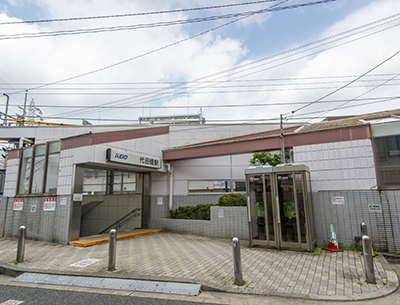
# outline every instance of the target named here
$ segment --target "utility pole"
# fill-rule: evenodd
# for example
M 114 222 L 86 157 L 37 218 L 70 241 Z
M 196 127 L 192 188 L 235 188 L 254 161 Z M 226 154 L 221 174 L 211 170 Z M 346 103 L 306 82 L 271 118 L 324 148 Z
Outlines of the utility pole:
M 5 117 L 7 120 L 8 115 L 9 99 L 9 95 L 8 95 L 5 93 L 2 94 L 7 97 L 5 112 Z M 5 121 L 5 126 L 8 126 L 8 121 Z
M 22 119 L 22 126 L 26 125 L 25 124 L 26 108 L 27 98 L 28 90 L 25 91 L 25 96 L 24 105 Z
M 284 144 L 283 129 L 283 116 L 284 115 L 280 114 L 280 132 L 281 146 L 282 162 L 284 164 L 286 163 L 285 156 L 285 148 Z

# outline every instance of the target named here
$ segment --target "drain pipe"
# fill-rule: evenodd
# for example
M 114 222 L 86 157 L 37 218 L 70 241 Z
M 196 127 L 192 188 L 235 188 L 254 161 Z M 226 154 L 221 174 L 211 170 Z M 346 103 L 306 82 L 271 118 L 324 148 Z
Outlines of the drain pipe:
M 169 206 L 169 210 L 172 210 L 173 206 L 173 187 L 174 183 L 173 171 L 173 167 L 171 164 L 167 163 L 166 163 L 168 174 L 169 172 L 169 200 L 168 202 Z

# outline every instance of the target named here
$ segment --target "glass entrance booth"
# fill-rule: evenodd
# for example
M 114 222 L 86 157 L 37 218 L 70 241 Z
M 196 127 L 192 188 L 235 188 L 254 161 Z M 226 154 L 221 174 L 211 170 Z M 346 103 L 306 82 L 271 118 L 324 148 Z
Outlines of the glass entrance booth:
M 313 251 L 315 246 L 312 218 L 313 212 L 311 198 L 311 189 L 309 168 L 305 165 L 293 163 L 294 164 L 281 164 L 274 167 L 270 166 L 252 167 L 245 170 L 247 187 L 249 234 L 250 246 L 259 245 L 257 246 L 274 247 L 281 249 L 286 249 L 308 251 Z

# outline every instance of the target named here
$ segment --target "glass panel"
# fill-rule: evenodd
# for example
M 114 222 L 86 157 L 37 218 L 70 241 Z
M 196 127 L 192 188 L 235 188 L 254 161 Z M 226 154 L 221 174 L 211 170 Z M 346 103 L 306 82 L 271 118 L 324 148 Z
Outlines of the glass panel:
M 121 194 L 122 180 L 122 172 L 110 171 L 109 174 L 109 194 Z
M 265 178 L 266 198 L 267 213 L 266 218 L 267 216 L 268 229 L 267 227 L 268 240 L 273 241 L 275 241 L 274 219 L 273 216 L 273 204 L 272 197 L 271 184 L 271 180 L 270 175 L 266 175 Z
M 5 170 L 0 170 L 0 194 L 3 194 L 4 182 L 5 174 Z
M 295 177 L 296 189 L 297 199 L 298 209 L 298 213 L 297 217 L 300 222 L 300 234 L 302 244 L 307 242 L 306 235 L 306 220 L 304 204 L 304 199 L 302 187 L 302 174 L 296 172 Z
M 196 181 L 188 181 L 188 189 L 189 193 L 208 192 L 230 192 L 230 181 L 226 181 L 222 180 L 223 181 L 202 180 L 198 180 Z
M 251 176 L 249 179 L 249 185 L 250 207 L 252 239 L 259 240 L 266 240 L 265 214 L 264 204 L 263 187 L 263 181 L 262 176 Z
M 123 173 L 123 193 L 134 193 L 136 190 L 136 174 L 134 173 L 125 173 L 127 172 Z
M 293 181 L 293 174 L 281 174 L 277 176 L 278 182 L 279 205 L 280 211 L 281 222 L 282 240 L 284 242 L 298 242 L 298 236 L 297 232 L 295 200 L 294 194 Z
M 46 146 L 47 145 L 43 144 L 41 145 L 37 145 L 35 148 L 35 155 L 33 169 L 32 186 L 31 193 L 34 194 L 38 194 L 42 193 L 43 184 L 44 168 L 46 150 Z
M 57 187 L 59 167 L 60 144 L 62 142 L 51 142 L 53 143 L 49 143 L 49 152 L 47 165 L 46 180 L 45 189 L 45 193 L 54 193 L 54 195 L 57 191 Z
M 30 172 L 31 168 L 32 154 L 33 147 L 28 147 L 23 150 L 23 152 L 20 176 L 18 194 L 28 194 L 29 188 Z
M 104 194 L 106 193 L 107 175 L 107 170 L 91 169 L 84 168 L 83 189 L 83 193 L 86 194 L 91 195 Z
M 374 143 L 375 152 L 378 175 L 378 179 L 380 187 L 400 186 L 400 136 L 392 136 L 375 138 L 373 139 Z

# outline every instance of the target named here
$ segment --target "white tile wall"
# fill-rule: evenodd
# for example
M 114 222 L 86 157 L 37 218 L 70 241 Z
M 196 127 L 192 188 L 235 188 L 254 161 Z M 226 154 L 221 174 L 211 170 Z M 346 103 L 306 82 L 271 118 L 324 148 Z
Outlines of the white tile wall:
M 69 149 L 65 150 L 62 150 L 60 153 L 59 174 L 58 178 L 57 195 L 71 195 L 72 191 L 72 181 L 73 181 L 72 177 L 73 173 L 73 165 L 74 149 Z
M 306 164 L 310 168 L 311 172 L 312 185 L 313 191 L 324 190 L 356 190 L 375 189 L 377 184 L 373 152 L 371 140 L 368 139 L 364 140 L 360 140 L 330 143 L 297 146 L 293 148 L 294 158 L 294 162 Z

